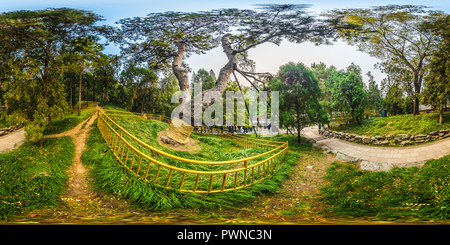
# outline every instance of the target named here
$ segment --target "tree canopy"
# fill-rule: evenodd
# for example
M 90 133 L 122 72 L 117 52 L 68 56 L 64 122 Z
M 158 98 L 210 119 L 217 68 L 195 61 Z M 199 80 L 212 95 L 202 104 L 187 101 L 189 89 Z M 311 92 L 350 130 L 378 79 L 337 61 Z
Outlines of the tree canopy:
M 342 38 L 352 45 L 357 45 L 359 50 L 382 60 L 385 67 L 390 68 L 395 65 L 399 69 L 410 70 L 412 77 L 409 79 L 398 80 L 398 82 L 407 83 L 411 88 L 414 101 L 414 108 L 413 115 L 419 114 L 419 98 L 425 73 L 424 67 L 437 46 L 437 37 L 436 33 L 429 29 L 421 28 L 421 24 L 425 21 L 438 19 L 444 16 L 442 12 L 427 10 L 425 6 L 402 5 L 389 5 L 360 9 L 331 10 L 325 15 L 331 18 L 340 19 L 342 23 L 359 27 L 350 29 L 344 28 L 339 29 Z
M 63 116 L 68 106 L 63 85 L 60 81 L 61 75 L 67 67 L 61 56 L 64 52 L 63 47 L 76 39 L 92 35 L 100 30 L 93 27 L 102 17 L 88 11 L 62 8 L 60 9 L 50 9 L 38 11 L 21 11 L 4 13 L 0 15 L 0 55 L 2 76 L 1 80 L 3 87 L 6 92 L 4 96 L 8 108 L 9 120 L 14 124 L 25 124 L 27 139 L 32 141 L 41 140 L 42 145 L 43 132 L 46 123 L 50 124 L 52 119 Z
M 303 128 L 312 123 L 321 122 L 322 116 L 325 112 L 319 102 L 319 99 L 322 95 L 322 91 L 319 86 L 319 82 L 312 71 L 307 68 L 304 64 L 300 63 L 296 64 L 291 62 L 282 66 L 272 82 L 272 89 L 275 91 L 280 91 L 280 97 L 279 105 L 280 117 L 285 121 L 287 125 L 290 125 L 297 129 L 298 140 L 299 144 L 301 140 L 300 132 Z

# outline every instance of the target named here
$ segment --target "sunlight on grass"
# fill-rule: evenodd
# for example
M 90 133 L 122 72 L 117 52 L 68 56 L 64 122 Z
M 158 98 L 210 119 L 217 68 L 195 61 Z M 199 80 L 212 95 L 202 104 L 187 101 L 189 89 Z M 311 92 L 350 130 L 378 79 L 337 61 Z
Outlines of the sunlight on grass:
M 439 113 L 430 113 L 428 114 L 422 114 L 414 117 L 411 115 L 400 115 L 382 118 L 380 117 L 363 120 L 360 125 L 355 124 L 343 125 L 333 128 L 333 130 L 346 132 L 347 133 L 352 133 L 360 135 L 372 136 L 379 135 L 387 135 L 408 134 L 412 135 L 423 134 L 428 134 L 429 132 L 450 129 L 450 113 L 444 113 L 444 125 L 439 124 Z

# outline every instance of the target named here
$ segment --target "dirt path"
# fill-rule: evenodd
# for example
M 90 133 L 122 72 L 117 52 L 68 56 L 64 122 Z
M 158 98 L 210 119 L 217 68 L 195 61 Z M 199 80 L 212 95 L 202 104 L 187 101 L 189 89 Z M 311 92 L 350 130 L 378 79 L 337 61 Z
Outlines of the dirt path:
M 58 134 L 45 136 L 46 138 L 55 137 L 69 136 L 72 138 L 75 145 L 75 151 L 72 165 L 68 171 L 69 178 L 68 183 L 68 191 L 62 198 L 66 203 L 68 205 L 74 207 L 80 206 L 80 204 L 84 204 L 88 202 L 94 198 L 95 194 L 91 187 L 88 184 L 86 179 L 88 171 L 83 165 L 81 161 L 81 156 L 86 147 L 86 139 L 90 130 L 92 125 L 96 118 L 96 114 L 91 117 L 92 118 L 87 119 L 69 131 Z
M 94 191 L 88 182 L 89 174 L 88 176 L 89 170 L 83 164 L 81 160 L 82 153 L 86 148 L 86 141 L 90 131 L 97 116 L 96 112 L 91 118 L 85 120 L 71 130 L 58 134 L 45 136 L 45 138 L 69 136 L 72 138 L 75 145 L 75 149 L 73 162 L 68 171 L 68 190 L 61 198 L 64 202 L 65 210 L 47 210 L 47 213 L 41 213 L 40 216 L 53 216 L 58 214 L 63 214 L 63 217 L 69 218 L 69 217 L 77 219 L 82 218 L 90 218 L 112 212 L 111 210 L 126 205 L 125 203 L 103 195 Z M 98 103 L 95 106 L 96 110 L 98 107 Z

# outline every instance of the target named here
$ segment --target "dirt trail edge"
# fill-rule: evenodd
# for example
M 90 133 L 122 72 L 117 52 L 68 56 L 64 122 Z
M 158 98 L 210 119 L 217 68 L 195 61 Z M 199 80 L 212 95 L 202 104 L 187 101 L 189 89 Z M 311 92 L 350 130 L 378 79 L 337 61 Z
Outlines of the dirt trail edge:
M 69 178 L 68 183 L 68 191 L 62 198 L 63 201 L 70 206 L 75 207 L 85 203 L 94 198 L 95 194 L 91 187 L 87 183 L 86 179 L 88 171 L 83 165 L 81 161 L 81 156 L 86 147 L 86 140 L 91 127 L 97 116 L 96 112 L 91 118 L 87 119 L 72 129 L 66 132 L 59 134 L 46 136 L 47 138 L 52 137 L 56 137 L 69 136 L 73 139 L 75 146 L 75 151 L 72 165 L 68 171 Z M 82 128 L 85 123 L 87 124 Z

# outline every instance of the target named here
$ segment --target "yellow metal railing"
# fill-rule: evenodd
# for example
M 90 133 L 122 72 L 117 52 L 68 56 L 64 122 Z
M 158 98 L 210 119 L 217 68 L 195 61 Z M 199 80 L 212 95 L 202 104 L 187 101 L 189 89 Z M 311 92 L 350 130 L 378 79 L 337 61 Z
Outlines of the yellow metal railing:
M 200 161 L 176 156 L 158 149 L 147 144 L 125 130 L 112 119 L 120 117 L 128 119 L 142 117 L 164 120 L 163 116 L 154 117 L 146 116 L 142 114 L 120 113 L 116 111 L 107 111 L 115 113 L 108 115 L 103 111 L 98 109 L 98 118 L 97 125 L 103 137 L 116 158 L 127 169 L 137 176 L 146 181 L 152 181 L 155 185 L 184 192 L 209 193 L 228 191 L 242 188 L 259 182 L 272 175 L 281 164 L 288 153 L 288 143 L 252 139 L 245 137 L 225 134 L 221 134 L 245 148 L 257 147 L 269 150 L 261 154 L 236 160 L 222 161 Z M 210 165 L 206 169 L 204 165 Z

